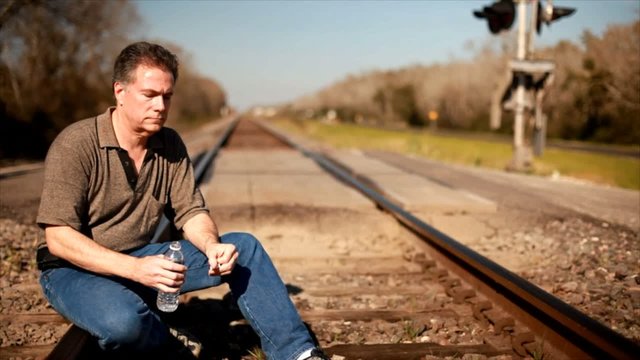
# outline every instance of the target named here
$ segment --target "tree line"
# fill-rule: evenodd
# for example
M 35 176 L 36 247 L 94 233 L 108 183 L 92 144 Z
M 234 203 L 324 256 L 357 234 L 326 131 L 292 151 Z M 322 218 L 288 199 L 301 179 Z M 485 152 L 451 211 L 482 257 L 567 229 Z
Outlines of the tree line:
M 304 116 L 323 117 L 330 110 L 341 121 L 388 126 L 425 126 L 428 122 L 428 112 L 438 112 L 438 126 L 451 129 L 476 130 L 489 130 L 491 98 L 500 80 L 504 80 L 508 62 L 515 54 L 513 34 L 501 36 L 499 49 L 492 43 L 484 44 L 469 61 L 457 61 L 427 66 L 414 66 L 388 71 L 376 71 L 346 78 L 312 95 L 298 99 L 289 104 L 285 109 Z M 585 30 L 580 44 L 565 41 L 536 51 L 536 58 L 553 60 L 555 64 L 554 79 L 546 95 L 543 106 L 548 118 L 547 133 L 549 137 L 566 139 L 623 144 L 640 144 L 640 48 L 640 20 L 630 24 L 612 25 L 599 37 Z M 500 131 L 510 132 L 514 118 L 505 113 Z
M 135 6 L 126 0 L 103 1 L 41 0 L 8 0 L 0 4 L 0 159 L 23 158 L 42 158 L 51 142 L 60 131 L 72 122 L 104 112 L 107 107 L 114 104 L 111 82 L 114 59 L 127 44 L 140 39 L 131 39 L 128 35 L 134 31 L 140 22 Z M 160 41 L 153 41 L 166 46 L 179 56 L 180 64 L 180 76 L 172 103 L 171 117 L 180 121 L 217 117 L 226 103 L 226 96 L 223 88 L 213 80 L 199 75 L 190 63 L 188 55 L 180 47 Z

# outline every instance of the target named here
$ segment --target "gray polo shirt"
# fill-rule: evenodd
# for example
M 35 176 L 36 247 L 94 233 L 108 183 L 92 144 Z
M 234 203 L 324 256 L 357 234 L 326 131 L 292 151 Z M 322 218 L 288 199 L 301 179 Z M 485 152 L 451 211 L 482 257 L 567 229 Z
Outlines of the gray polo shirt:
M 53 225 L 67 225 L 79 231 L 105 247 L 118 251 L 128 250 L 149 243 L 164 211 L 179 229 L 194 215 L 207 212 L 203 197 L 195 184 L 193 169 L 185 146 L 179 135 L 172 129 L 164 128 L 149 138 L 147 152 L 138 176 L 126 150 L 119 146 L 111 120 L 111 114 L 114 108 L 109 108 L 106 112 L 96 117 L 79 121 L 65 128 L 57 137 L 49 149 L 45 162 L 44 185 L 37 220 L 38 226 Z M 45 239 L 41 239 L 39 246 L 43 245 Z

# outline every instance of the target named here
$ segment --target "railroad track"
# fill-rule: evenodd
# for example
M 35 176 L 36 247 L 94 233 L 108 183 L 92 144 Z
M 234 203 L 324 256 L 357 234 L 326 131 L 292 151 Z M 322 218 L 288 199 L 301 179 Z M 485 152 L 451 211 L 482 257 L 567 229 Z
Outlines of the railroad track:
M 275 130 L 261 123 L 242 120 L 231 125 L 211 150 L 198 156 L 196 171 L 197 181 L 209 182 L 217 177 L 218 157 L 233 159 L 247 149 L 252 156 L 275 150 L 283 159 L 300 154 L 326 170 L 339 181 L 356 189 L 374 202 L 385 214 L 358 215 L 366 222 L 367 215 L 378 222 L 378 216 L 393 216 L 404 228 L 403 237 L 381 247 L 383 253 L 377 253 L 374 244 L 361 244 L 357 252 L 342 251 L 349 246 L 343 242 L 327 257 L 293 257 L 275 247 L 272 255 L 302 316 L 328 354 L 350 359 L 421 359 L 428 355 L 458 357 L 469 354 L 518 358 L 528 356 L 536 358 L 630 358 L 637 353 L 638 346 L 528 282 L 462 245 L 403 209 L 372 181 L 325 155 L 302 147 Z M 193 331 L 219 340 L 206 344 L 202 358 L 250 358 L 248 351 L 256 352 L 256 339 L 226 295 L 217 299 L 187 295 L 178 320 L 193 326 Z M 85 332 L 73 325 L 49 355 L 49 359 L 91 359 L 100 357 L 94 340 Z M 294 221 L 304 222 L 312 218 L 321 219 L 327 212 L 305 208 L 302 215 L 294 205 Z M 32 322 L 64 322 L 62 318 L 53 314 L 41 314 L 18 320 Z M 175 235 L 168 222 L 164 222 L 154 238 L 157 242 Z M 265 247 L 287 240 L 275 234 L 265 239 Z M 36 357 L 45 355 L 44 348 L 25 348 Z M 249 206 L 249 217 L 255 219 L 263 209 Z M 210 204 L 215 208 L 215 200 L 203 190 Z M 214 329 L 204 329 L 213 322 L 221 326 Z M 231 218 L 244 210 L 229 206 L 234 210 Z M 375 238 L 377 229 L 371 228 L 371 238 Z

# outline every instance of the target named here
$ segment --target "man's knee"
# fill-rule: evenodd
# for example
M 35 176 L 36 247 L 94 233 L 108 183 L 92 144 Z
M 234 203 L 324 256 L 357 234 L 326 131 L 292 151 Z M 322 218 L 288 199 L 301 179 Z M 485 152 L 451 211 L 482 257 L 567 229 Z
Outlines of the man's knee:
M 258 239 L 249 233 L 241 232 L 237 232 L 224 235 L 230 237 L 230 242 L 235 245 L 239 253 L 239 263 L 246 261 L 256 256 L 263 256 L 266 254 L 261 244 Z
M 223 242 L 234 244 L 239 251 L 252 252 L 257 248 L 261 248 L 260 241 L 250 233 L 244 232 L 231 232 L 223 235 Z
M 103 349 L 108 350 L 127 349 L 139 351 L 148 351 L 156 349 L 164 342 L 168 335 L 166 327 L 155 317 L 151 311 L 147 310 L 146 313 L 138 314 L 140 313 L 133 314 L 125 312 L 120 312 L 116 314 L 110 314 L 106 316 L 103 330 L 99 340 L 100 345 Z

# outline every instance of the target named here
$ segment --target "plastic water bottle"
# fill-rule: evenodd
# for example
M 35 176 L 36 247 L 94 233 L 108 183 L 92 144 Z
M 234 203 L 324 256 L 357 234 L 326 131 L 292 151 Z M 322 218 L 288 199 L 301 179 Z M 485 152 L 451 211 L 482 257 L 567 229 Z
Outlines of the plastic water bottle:
M 164 312 L 172 312 L 176 310 L 178 306 L 179 302 L 179 292 L 173 293 L 158 291 L 157 301 L 157 305 L 158 309 Z M 179 241 L 175 241 L 170 244 L 170 248 L 165 255 L 165 258 L 174 262 L 180 264 L 184 263 L 184 257 L 181 251 L 181 245 Z

